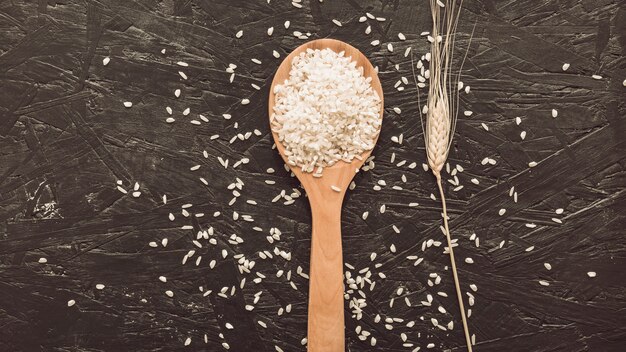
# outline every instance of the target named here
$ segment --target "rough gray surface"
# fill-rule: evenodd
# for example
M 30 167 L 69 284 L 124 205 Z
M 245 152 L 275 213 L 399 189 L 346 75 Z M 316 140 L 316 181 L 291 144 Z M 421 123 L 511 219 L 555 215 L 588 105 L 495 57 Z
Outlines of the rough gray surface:
M 411 77 L 410 60 L 402 55 L 409 44 L 419 56 L 429 49 L 420 32 L 430 30 L 427 1 L 305 1 L 299 10 L 286 1 L 202 0 L 11 1 L 0 3 L 0 351 L 135 351 L 220 350 L 224 340 L 236 351 L 303 351 L 300 341 L 306 334 L 307 281 L 295 273 L 299 266 L 308 271 L 310 219 L 306 197 L 289 206 L 269 201 L 284 188 L 288 193 L 299 184 L 288 176 L 271 144 L 267 120 L 267 88 L 280 61 L 271 55 L 275 49 L 283 56 L 302 42 L 290 34 L 295 30 L 344 40 L 361 49 L 381 71 L 387 111 L 373 170 L 356 175 L 357 188 L 347 196 L 343 216 L 344 259 L 358 270 L 369 267 L 377 284 L 372 292 L 366 284 L 367 306 L 360 322 L 346 317 L 349 351 L 406 351 L 399 334 L 405 331 L 409 342 L 424 349 L 462 351 L 464 345 L 447 257 L 440 248 L 420 249 L 428 238 L 441 241 L 439 203 L 429 198 L 436 186 L 432 177 L 421 169 L 424 153 L 413 84 L 400 93 L 393 88 L 401 76 Z M 460 116 L 450 163 L 466 170 L 457 175 L 464 188 L 456 193 L 448 183 L 449 207 L 463 289 L 478 285 L 469 325 L 477 340 L 476 351 L 622 351 L 626 342 L 624 249 L 625 209 L 625 80 L 626 14 L 622 1 L 600 0 L 466 1 L 458 44 L 464 48 L 474 23 L 478 23 L 462 78 L 472 91 L 462 97 L 462 106 L 475 113 L 470 117 Z M 214 226 L 218 245 L 205 244 L 186 265 L 180 265 L 198 229 Z M 261 260 L 256 253 L 276 247 L 292 254 L 292 260 Z M 240 275 L 233 255 L 240 253 L 257 262 L 252 274 Z M 228 186 L 237 176 L 245 183 L 240 199 L 231 207 Z M 371 20 L 372 34 L 364 35 L 365 24 L 357 21 L 366 12 L 387 18 L 383 23 Z M 139 181 L 142 194 L 137 199 L 116 190 L 117 179 L 129 190 Z M 238 286 L 245 277 L 246 286 L 227 299 L 215 295 L 224 287 Z M 357 324 L 377 339 L 376 348 L 356 337 Z M 192 213 L 205 213 L 204 218 L 182 217 L 180 205 L 193 202 Z M 231 137 L 257 128 L 263 135 L 229 143 Z M 271 226 L 282 230 L 281 240 L 270 245 L 265 238 Z M 389 331 L 374 316 L 404 318 Z M 445 332 L 430 324 L 433 317 L 444 325 L 453 320 L 455 329 Z M 254 216 L 254 223 L 233 219 L 233 210 Z M 253 312 L 244 310 L 258 291 L 264 291 Z M 238 65 L 233 85 L 225 69 L 230 62 Z M 165 123 L 167 105 L 174 109 L 175 124 Z M 439 273 L 442 283 L 429 287 L 429 273 Z M 188 123 L 200 113 L 210 120 L 198 126 Z M 151 248 L 148 243 L 168 238 L 168 247 Z M 236 233 L 246 241 L 236 247 L 227 240 Z M 425 259 L 417 266 L 405 258 L 413 254 Z M 404 133 L 404 144 L 391 143 L 391 136 Z M 517 204 L 507 194 L 512 186 L 520 195 Z M 429 292 L 434 298 L 433 307 L 421 306 Z M 277 316 L 278 309 L 292 303 L 292 312 Z M 217 156 L 230 159 L 228 170 L 220 166 Z M 411 308 L 395 293 L 402 286 Z M 380 192 L 372 188 L 382 178 L 388 183 Z M 251 162 L 233 169 L 233 163 L 245 157 Z M 485 156 L 498 161 L 495 165 L 481 165 Z M 481 239 L 479 248 L 469 238 L 473 232 Z M 284 276 L 289 269 L 296 292 Z M 204 298 L 198 287 L 215 291 Z M 572 64 L 567 73 L 560 70 L 564 61 Z M 257 271 L 267 278 L 253 284 Z M 344 22 L 341 28 L 330 22 L 333 17 Z M 400 42 L 396 32 L 403 32 L 409 40 Z M 368 43 L 376 38 L 384 44 L 374 47 Z M 239 29 L 245 30 L 242 39 L 233 38 Z M 387 42 L 394 43 L 394 53 L 386 51 Z M 112 58 L 107 67 L 101 64 L 105 55 Z M 278 170 L 271 176 L 264 172 L 269 166 Z M 256 320 L 266 321 L 269 328 L 261 329 Z M 269 26 L 276 27 L 272 37 L 265 33 Z M 123 101 L 133 101 L 133 108 L 124 108 Z M 177 61 L 189 62 L 189 67 L 176 66 Z M 182 81 L 179 69 L 190 77 Z M 222 248 L 230 254 L 221 260 Z M 241 106 L 244 96 L 252 102 Z

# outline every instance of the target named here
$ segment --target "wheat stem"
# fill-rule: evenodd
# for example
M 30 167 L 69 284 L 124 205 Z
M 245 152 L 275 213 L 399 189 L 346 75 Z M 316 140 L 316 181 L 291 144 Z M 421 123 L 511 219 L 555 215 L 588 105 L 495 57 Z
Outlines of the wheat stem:
M 456 265 L 448 223 L 446 202 L 441 180 L 441 174 L 438 172 L 433 172 L 436 178 L 440 194 L 442 206 L 445 231 L 453 276 L 459 305 L 468 352 L 472 352 L 472 347 L 470 335 L 466 317 L 463 299 L 457 272 Z
M 441 173 L 451 148 L 456 122 L 458 103 L 457 85 L 451 72 L 455 35 L 463 0 L 459 0 L 458 7 L 456 0 L 446 0 L 443 6 L 446 10 L 443 20 L 440 6 L 441 2 L 437 0 L 430 0 L 433 23 L 431 51 L 429 90 L 424 135 L 428 164 L 436 179 L 441 198 L 445 231 L 456 292 L 460 310 L 468 352 L 472 352 L 472 347 L 456 265 L 448 223 L 446 202 L 441 179 Z M 440 34 L 444 35 L 442 44 L 439 39 Z

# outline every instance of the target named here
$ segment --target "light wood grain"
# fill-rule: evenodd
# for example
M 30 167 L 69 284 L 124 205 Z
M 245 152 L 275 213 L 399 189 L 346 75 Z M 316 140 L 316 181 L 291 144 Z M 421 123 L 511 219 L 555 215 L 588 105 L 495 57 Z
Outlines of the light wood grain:
M 298 177 L 308 196 L 312 213 L 312 229 L 309 294 L 308 329 L 308 352 L 345 352 L 343 280 L 343 268 L 341 234 L 341 209 L 345 193 L 358 168 L 362 166 L 371 151 L 366 151 L 361 155 L 363 160 L 354 159 L 351 163 L 339 162 L 323 170 L 323 177 L 315 178 L 309 173 L 304 173 L 298 168 L 292 168 L 293 173 Z M 320 49 L 329 48 L 337 52 L 345 51 L 345 56 L 351 57 L 363 71 L 364 76 L 372 78 L 372 86 L 381 99 L 380 106 L 380 119 L 383 115 L 383 91 L 376 71 L 367 58 L 357 49 L 341 41 L 330 39 L 321 39 L 305 43 L 296 49 L 283 61 L 274 77 L 269 96 L 269 114 L 272 115 L 274 106 L 274 85 L 283 83 L 289 76 L 292 59 L 307 49 Z M 285 161 L 284 146 L 279 142 L 277 134 L 271 131 L 279 152 Z M 342 188 L 340 193 L 331 189 L 332 185 Z

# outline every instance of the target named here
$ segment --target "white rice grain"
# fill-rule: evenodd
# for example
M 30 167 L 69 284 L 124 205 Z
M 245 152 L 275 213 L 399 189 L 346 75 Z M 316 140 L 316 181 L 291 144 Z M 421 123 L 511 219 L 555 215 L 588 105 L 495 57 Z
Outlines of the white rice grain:
M 318 167 L 330 166 L 341 160 L 349 162 L 364 151 L 372 149 L 381 123 L 379 113 L 380 98 L 371 86 L 370 79 L 363 76 L 362 70 L 356 68 L 352 59 L 329 49 L 319 50 L 309 49 L 293 59 L 289 79 L 282 84 L 274 87 L 275 99 L 274 113 L 271 118 L 272 129 L 276 132 L 285 149 L 290 166 L 298 166 L 305 172 L 312 172 Z

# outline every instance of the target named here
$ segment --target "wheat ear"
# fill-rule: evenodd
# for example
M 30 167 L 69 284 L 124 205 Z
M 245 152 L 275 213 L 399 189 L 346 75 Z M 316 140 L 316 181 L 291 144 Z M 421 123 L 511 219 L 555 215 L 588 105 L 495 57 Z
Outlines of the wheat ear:
M 448 156 L 456 124 L 456 101 L 453 94 L 458 94 L 455 82 L 451 73 L 451 66 L 454 43 L 454 34 L 458 21 L 462 1 L 457 5 L 456 0 L 446 0 L 445 6 L 446 10 L 444 18 L 442 20 L 440 0 L 430 0 L 433 23 L 433 30 L 432 34 L 430 70 L 429 85 L 429 93 L 427 102 L 426 123 L 424 133 L 428 163 L 431 170 L 436 179 L 442 205 L 444 226 L 454 282 L 462 320 L 468 352 L 472 352 L 472 347 L 456 265 L 448 221 L 446 202 L 441 179 L 441 172 Z M 438 39 L 442 36 L 441 43 Z

